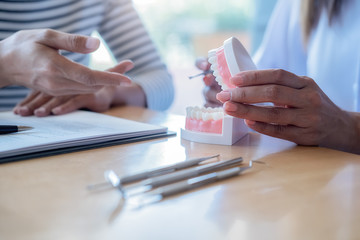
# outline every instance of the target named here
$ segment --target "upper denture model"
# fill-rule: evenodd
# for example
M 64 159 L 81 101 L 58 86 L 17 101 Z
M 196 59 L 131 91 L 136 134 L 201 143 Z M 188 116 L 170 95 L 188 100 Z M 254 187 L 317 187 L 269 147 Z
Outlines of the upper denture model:
M 232 37 L 224 41 L 224 45 L 216 49 L 210 50 L 208 53 L 208 60 L 211 65 L 211 69 L 216 80 L 223 90 L 226 90 L 230 88 L 235 88 L 235 86 L 230 83 L 230 77 L 234 76 L 242 71 L 253 70 L 257 69 L 249 54 L 238 39 L 234 37 Z

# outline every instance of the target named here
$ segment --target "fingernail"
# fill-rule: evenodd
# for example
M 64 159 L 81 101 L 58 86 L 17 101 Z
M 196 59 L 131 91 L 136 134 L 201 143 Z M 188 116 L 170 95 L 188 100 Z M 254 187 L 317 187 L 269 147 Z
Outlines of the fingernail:
M 56 115 L 58 115 L 60 113 L 61 109 L 58 107 L 57 107 L 53 109 L 52 110 L 51 112 Z
M 230 102 L 226 102 L 224 105 L 224 109 L 227 111 L 231 112 L 235 112 L 237 109 L 237 107 L 234 103 Z
M 204 82 L 206 86 L 210 86 L 212 85 L 214 81 L 213 79 L 213 75 L 209 74 L 208 74 L 204 76 L 203 79 Z
M 100 43 L 99 39 L 91 37 L 88 37 L 86 41 L 86 48 L 89 49 L 97 49 Z
M 248 126 L 252 126 L 255 125 L 256 122 L 252 120 L 245 120 L 245 122 Z
M 224 102 L 231 100 L 231 92 L 227 91 L 223 91 L 219 93 L 216 96 L 216 97 L 219 101 Z
M 207 70 L 209 63 L 206 61 L 202 62 L 200 64 L 200 69 Z
M 20 114 L 21 115 L 25 115 L 29 114 L 29 108 L 25 106 L 24 107 L 20 107 L 18 111 Z
M 127 72 L 131 70 L 131 68 L 132 70 L 134 66 L 133 62 L 132 64 L 128 64 L 126 67 L 125 72 Z
M 42 108 L 39 108 L 34 111 L 35 115 L 41 116 L 45 114 L 46 111 L 45 108 L 41 107 Z

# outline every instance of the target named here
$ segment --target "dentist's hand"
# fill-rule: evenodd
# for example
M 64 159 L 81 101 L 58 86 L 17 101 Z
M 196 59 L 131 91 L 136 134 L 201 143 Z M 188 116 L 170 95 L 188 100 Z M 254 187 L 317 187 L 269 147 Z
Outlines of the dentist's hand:
M 245 71 L 233 77 L 230 81 L 239 88 L 236 88 L 221 92 L 216 96 L 220 101 L 224 103 L 224 109 L 226 113 L 235 117 L 244 118 L 247 125 L 254 130 L 267 135 L 292 141 L 298 144 L 305 145 L 315 145 L 327 147 L 355 153 L 360 153 L 360 114 L 356 113 L 346 112 L 335 105 L 318 86 L 313 79 L 307 77 L 299 76 L 283 70 L 261 70 L 259 71 Z M 275 107 L 250 105 L 257 103 L 263 103 L 270 102 L 275 104 Z
M 222 106 L 222 103 L 220 102 L 216 99 L 216 94 L 220 92 L 221 88 L 219 84 L 215 81 L 215 78 L 210 72 L 203 77 L 203 79 L 205 86 L 203 90 L 203 94 L 206 102 L 204 107 L 217 107 Z M 209 70 L 211 65 L 208 62 L 206 58 L 198 58 L 195 63 L 196 66 L 201 70 L 205 72 Z
M 127 77 L 119 73 L 113 73 L 109 72 L 92 70 L 80 64 L 73 62 L 60 54 L 58 50 L 64 50 L 86 54 L 95 51 L 99 46 L 99 40 L 91 37 L 65 33 L 48 29 L 43 29 L 39 30 L 26 30 L 18 32 L 0 42 L 0 87 L 11 85 L 22 85 L 54 96 L 95 92 L 105 86 L 114 86 L 119 85 L 123 82 L 131 82 Z

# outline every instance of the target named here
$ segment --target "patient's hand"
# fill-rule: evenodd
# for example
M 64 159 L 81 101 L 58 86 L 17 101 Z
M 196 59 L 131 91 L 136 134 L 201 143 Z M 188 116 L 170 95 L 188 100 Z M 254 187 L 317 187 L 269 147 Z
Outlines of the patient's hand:
M 55 96 L 74 94 L 82 94 L 93 93 L 105 86 L 118 86 L 124 83 L 131 83 L 130 79 L 125 75 L 115 72 L 93 70 L 78 63 L 74 62 L 60 54 L 58 50 L 64 50 L 86 54 L 93 52 L 99 47 L 100 41 L 91 37 L 65 33 L 48 29 L 36 29 L 19 31 L 1 41 L 0 42 L 0 87 L 12 85 L 20 85 Z
M 39 117 L 43 117 L 52 114 L 59 115 L 71 112 L 80 109 L 85 108 L 93 111 L 100 112 L 106 111 L 110 108 L 115 91 L 114 87 L 104 87 L 95 93 L 91 94 L 70 95 L 54 97 L 41 92 L 37 91 L 32 92 L 26 99 L 14 108 L 14 113 L 24 116 L 34 115 Z
M 94 93 L 74 95 L 56 96 L 55 97 L 39 91 L 34 91 L 13 109 L 14 113 L 24 116 L 34 115 L 40 117 L 47 116 L 51 114 L 60 115 L 84 108 L 98 112 L 102 112 L 108 110 L 116 97 L 117 88 L 123 86 L 106 86 Z M 113 68 L 112 68 L 107 71 L 113 72 L 124 73 L 133 67 L 133 63 L 130 61 L 123 61 Z

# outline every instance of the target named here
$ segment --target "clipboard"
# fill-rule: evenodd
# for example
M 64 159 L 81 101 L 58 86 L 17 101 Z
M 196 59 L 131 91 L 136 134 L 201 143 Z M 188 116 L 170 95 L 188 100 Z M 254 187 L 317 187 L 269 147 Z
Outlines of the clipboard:
M 42 118 L 33 116 L 29 117 L 23 117 L 16 115 L 11 112 L 0 112 L 0 124 L 6 124 L 27 125 L 34 128 L 28 131 L 0 135 L 0 163 L 3 163 L 28 159 L 55 155 L 91 149 L 135 142 L 165 137 L 175 136 L 176 132 L 170 131 L 165 127 L 148 124 L 88 111 L 77 111 L 66 115 L 54 116 L 50 116 Z

